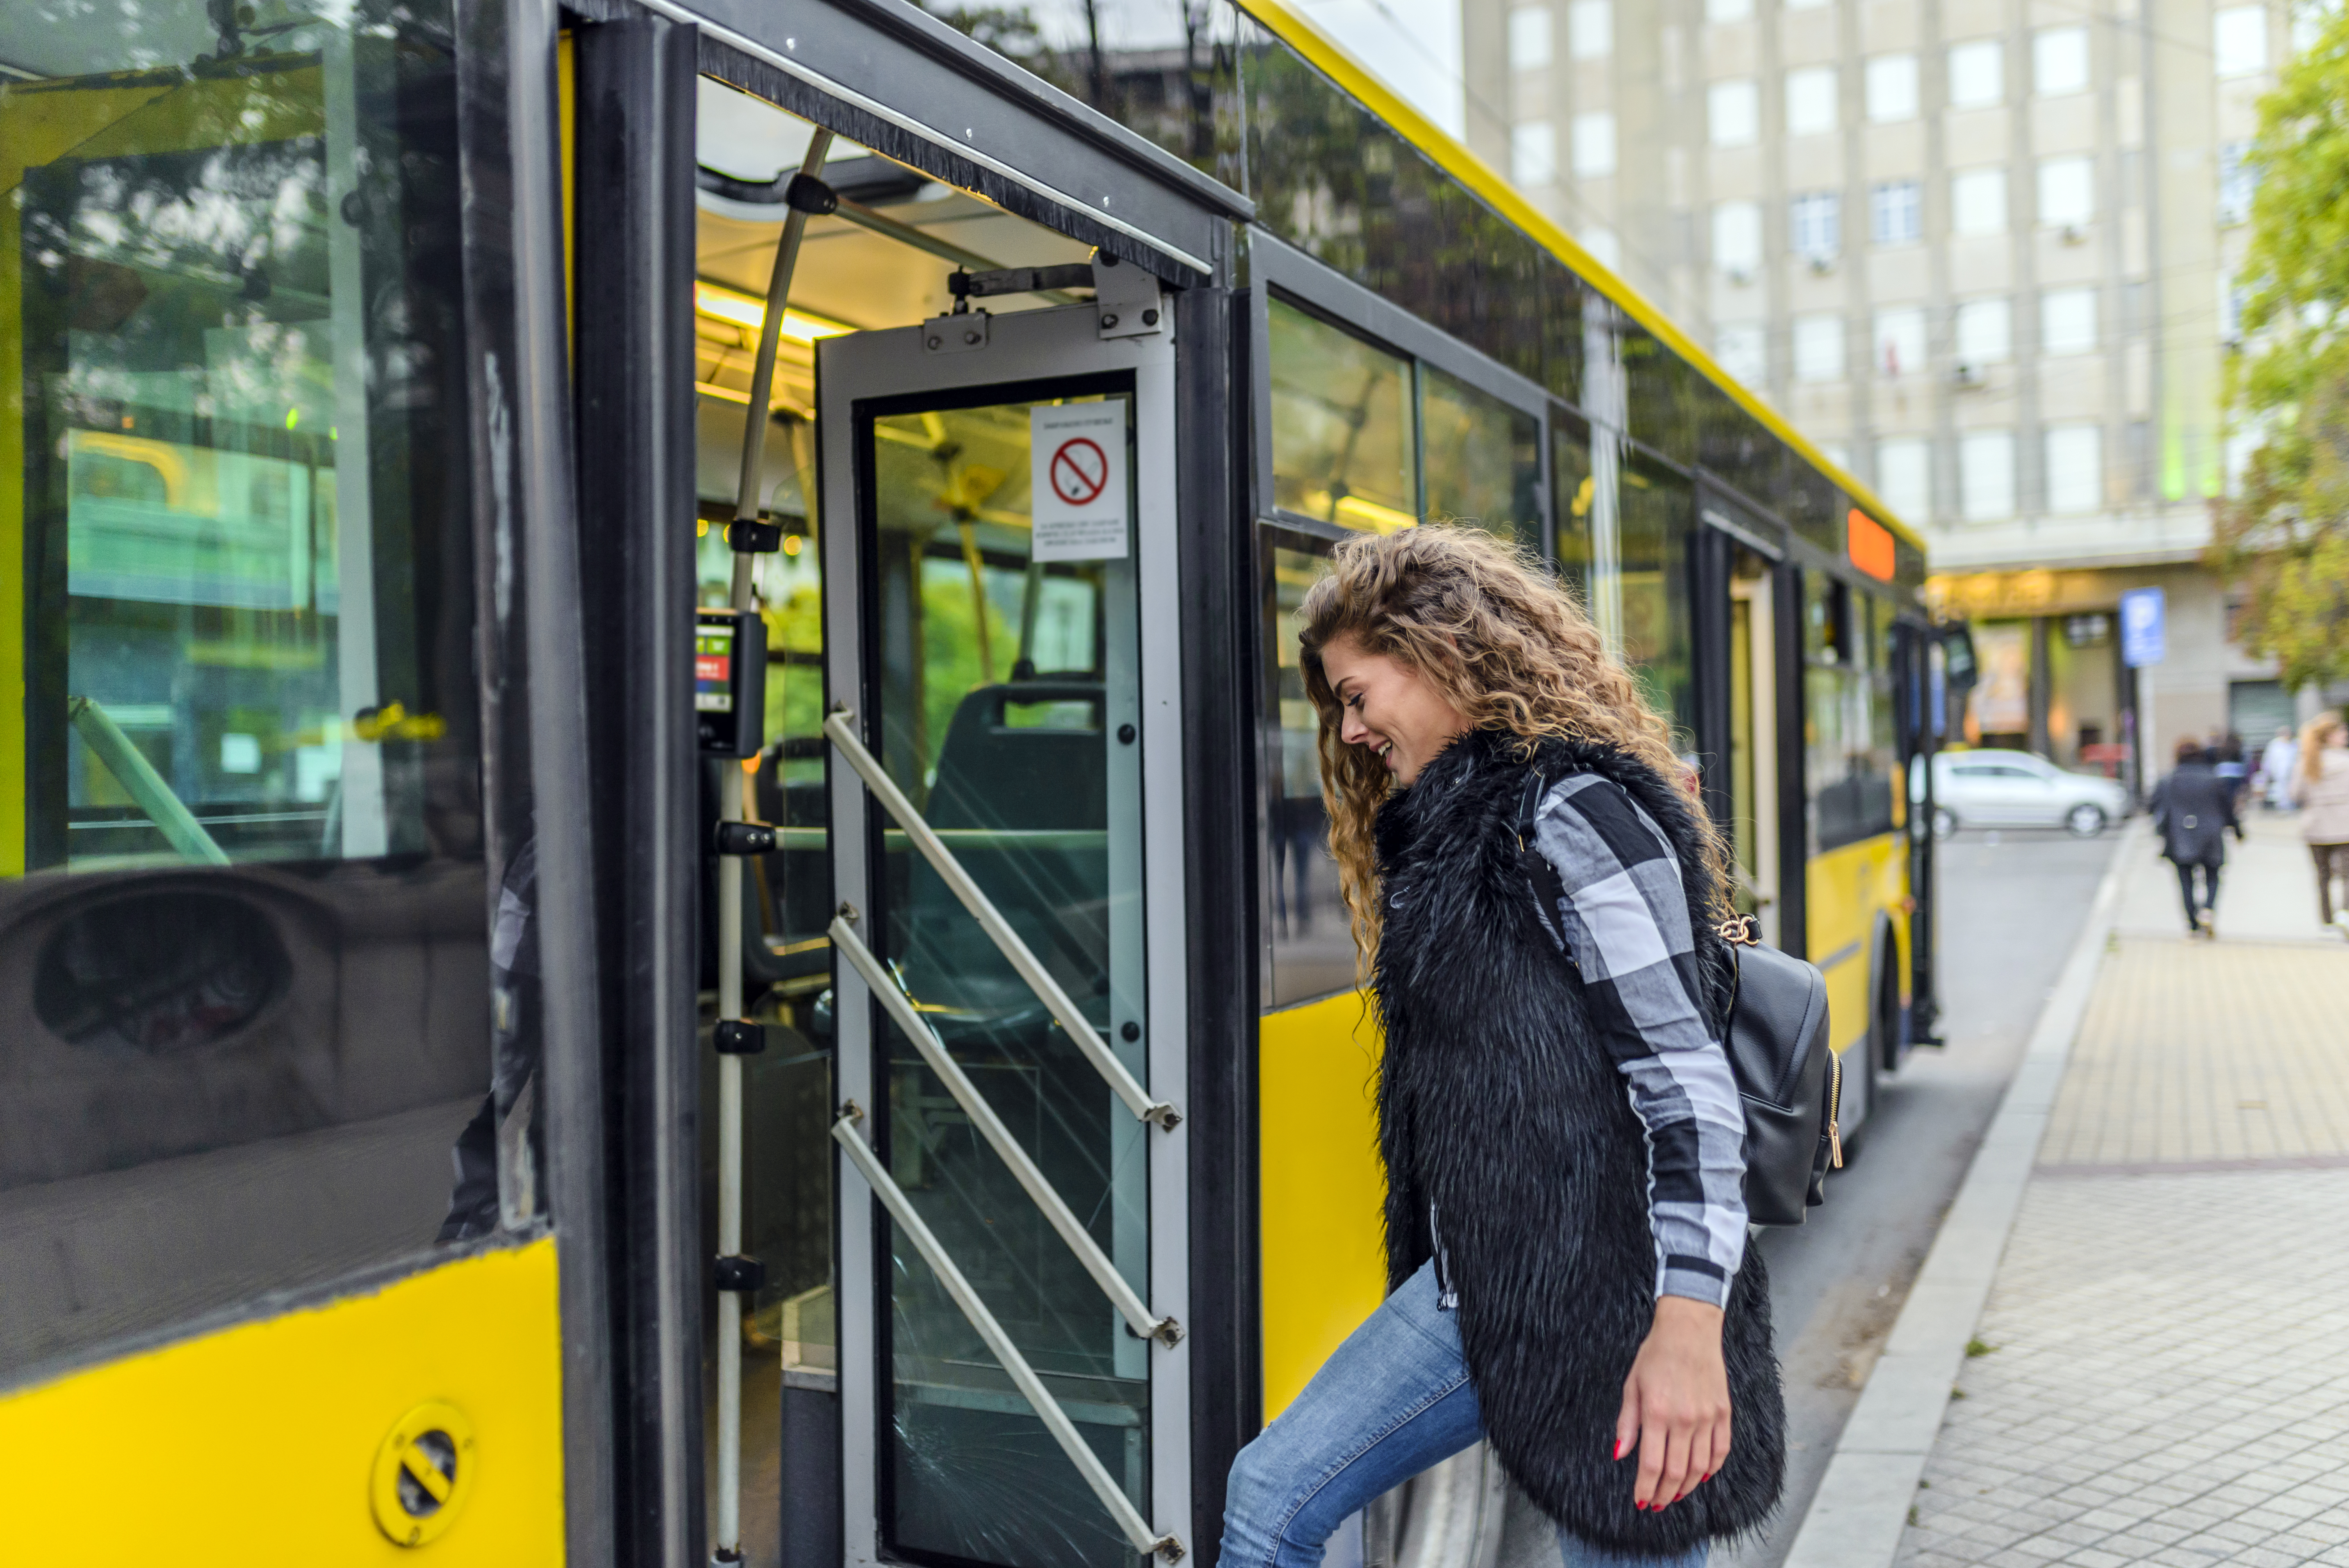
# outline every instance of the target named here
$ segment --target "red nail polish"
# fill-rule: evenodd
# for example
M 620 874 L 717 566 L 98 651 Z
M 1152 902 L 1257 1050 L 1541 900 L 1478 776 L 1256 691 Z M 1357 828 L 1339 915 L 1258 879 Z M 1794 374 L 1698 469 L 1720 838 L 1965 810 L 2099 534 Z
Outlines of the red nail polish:
M 1624 1445 L 1619 1437 L 1614 1447 L 1614 1459 L 1619 1460 L 1623 1457 Z
M 1686 1491 L 1676 1495 L 1672 1501 L 1675 1503 L 1684 1499 L 1687 1494 Z

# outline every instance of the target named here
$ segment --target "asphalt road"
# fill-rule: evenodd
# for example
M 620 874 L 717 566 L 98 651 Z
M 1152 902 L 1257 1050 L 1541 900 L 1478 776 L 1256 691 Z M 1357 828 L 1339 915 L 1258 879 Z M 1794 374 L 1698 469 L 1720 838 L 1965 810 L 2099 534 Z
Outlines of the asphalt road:
M 1713 1568 L 1777 1568 L 1806 1513 L 1836 1441 L 2009 1079 L 2112 857 L 2116 833 L 2082 841 L 2057 830 L 1962 831 L 1940 846 L 1942 1049 L 1914 1049 L 1898 1073 L 1878 1080 L 1876 1109 L 1845 1170 L 1830 1178 L 1827 1203 L 1799 1228 L 1765 1232 L 1756 1241 L 1772 1271 L 1774 1315 L 1788 1408 L 1790 1448 L 1785 1502 L 1775 1528 L 1740 1553 L 1715 1553 Z

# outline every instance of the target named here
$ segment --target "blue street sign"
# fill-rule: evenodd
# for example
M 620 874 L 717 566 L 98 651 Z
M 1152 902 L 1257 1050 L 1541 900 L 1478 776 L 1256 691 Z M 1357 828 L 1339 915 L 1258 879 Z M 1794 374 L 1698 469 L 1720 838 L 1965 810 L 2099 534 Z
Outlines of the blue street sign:
M 2129 591 L 2121 596 L 2119 609 L 2123 657 L 2128 667 L 2137 668 L 2161 664 L 2166 655 L 2166 595 L 2162 588 L 2155 587 Z

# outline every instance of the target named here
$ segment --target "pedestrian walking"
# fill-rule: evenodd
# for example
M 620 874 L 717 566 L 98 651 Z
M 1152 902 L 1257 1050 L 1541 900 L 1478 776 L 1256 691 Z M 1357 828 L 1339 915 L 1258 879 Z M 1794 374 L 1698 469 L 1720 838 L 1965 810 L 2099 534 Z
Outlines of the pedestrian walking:
M 2349 886 L 2337 903 L 2333 887 L 2336 880 L 2349 885 L 2349 728 L 2338 712 L 2328 711 L 2311 720 L 2302 732 L 2293 782 L 2294 798 L 2302 808 L 2302 832 L 2311 852 L 2316 876 L 2321 922 L 2349 934 Z
M 2202 745 L 2189 738 L 2177 744 L 2177 768 L 2158 784 L 2151 803 L 2154 824 L 2162 836 L 2162 854 L 2176 864 L 2189 934 L 2216 938 L 2215 906 L 2225 854 L 2223 833 L 2230 829 L 2240 842 L 2243 832 L 2235 807 L 2237 783 L 2223 777 Z M 2199 871 L 2202 894 L 2198 905 L 2196 883 Z
M 1484 1437 L 1526 1494 L 1555 1521 L 1567 1568 L 1632 1564 L 1696 1568 L 1715 1541 L 1755 1531 L 1772 1513 L 1783 1486 L 1785 1424 L 1762 1259 L 1745 1249 L 1744 1114 L 1721 1035 L 1730 971 L 1714 923 L 1727 915 L 1720 839 L 1684 791 L 1666 727 L 1568 593 L 1545 572 L 1480 531 L 1429 529 L 1343 542 L 1300 608 L 1303 676 L 1316 710 L 1332 851 L 1384 1038 L 1377 1087 L 1390 1296 L 1237 1460 L 1227 1485 L 1224 1562 L 1237 1568 L 1314 1568 L 1338 1523 L 1373 1497 Z M 1537 898 L 1523 852 L 1556 872 Z
M 2263 749 L 2261 765 L 2261 772 L 2268 809 L 2271 810 L 2290 810 L 2300 750 L 2298 740 L 2292 727 L 2280 727 Z

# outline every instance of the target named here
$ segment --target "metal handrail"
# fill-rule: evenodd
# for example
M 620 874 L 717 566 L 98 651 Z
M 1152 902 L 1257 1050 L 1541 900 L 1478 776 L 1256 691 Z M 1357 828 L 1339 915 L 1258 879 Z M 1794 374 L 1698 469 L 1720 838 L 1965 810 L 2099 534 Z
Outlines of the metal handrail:
M 856 736 L 852 726 L 854 713 L 844 706 L 836 706 L 825 717 L 823 730 L 907 836 L 1135 1118 L 1171 1130 L 1180 1122 L 1180 1112 L 1169 1102 L 1154 1100 L 1095 1031 L 1063 988 L 1055 981 Z
M 1154 1315 L 1074 1214 L 914 1006 L 909 996 L 851 926 L 852 913 L 845 907 L 829 926 L 832 939 L 873 991 L 947 1088 L 1137 1336 L 1171 1346 L 1180 1341 L 1183 1331 L 1175 1319 Z
M 1176 1534 L 1156 1534 L 1076 1431 L 1075 1427 L 867 1144 L 854 1127 L 864 1113 L 851 1101 L 831 1128 L 833 1137 L 912 1242 L 918 1252 L 1091 1488 L 1136 1552 L 1175 1564 L 1185 1556 L 1185 1549 Z
M 227 866 L 232 861 L 203 826 L 125 735 L 97 699 L 86 696 L 67 697 L 67 718 L 91 751 L 115 778 L 176 852 L 191 862 Z

